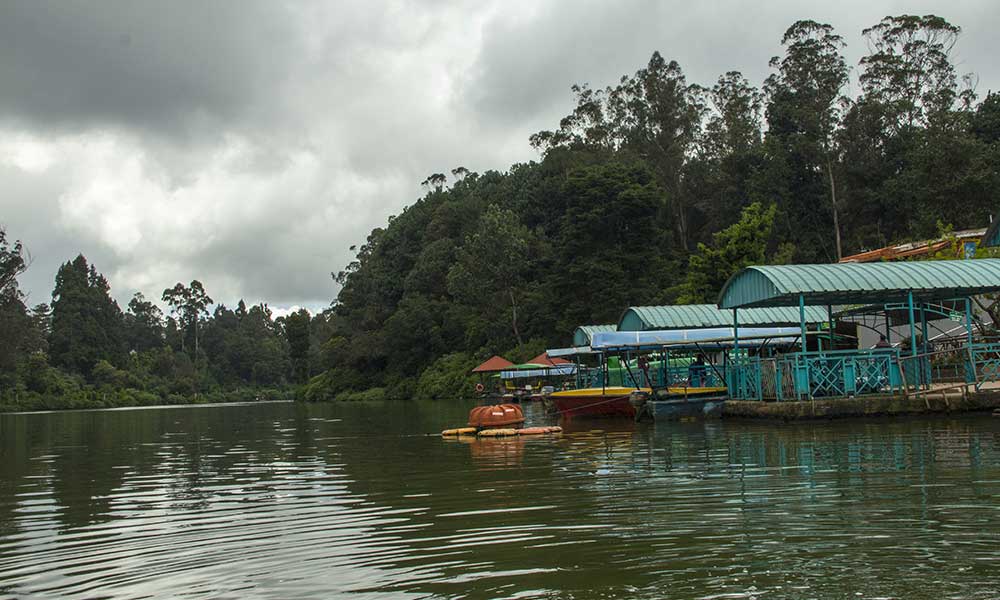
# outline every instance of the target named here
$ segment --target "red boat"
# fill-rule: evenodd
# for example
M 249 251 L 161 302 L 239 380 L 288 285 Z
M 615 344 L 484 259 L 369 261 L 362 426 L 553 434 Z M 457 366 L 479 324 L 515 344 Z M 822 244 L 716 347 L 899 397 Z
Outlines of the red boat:
M 548 400 L 552 402 L 553 408 L 566 418 L 591 417 L 618 417 L 635 418 L 635 409 L 629 400 L 631 393 L 638 391 L 649 393 L 650 388 L 639 389 L 628 387 L 607 387 L 605 388 L 589 388 L 556 392 L 549 395 Z

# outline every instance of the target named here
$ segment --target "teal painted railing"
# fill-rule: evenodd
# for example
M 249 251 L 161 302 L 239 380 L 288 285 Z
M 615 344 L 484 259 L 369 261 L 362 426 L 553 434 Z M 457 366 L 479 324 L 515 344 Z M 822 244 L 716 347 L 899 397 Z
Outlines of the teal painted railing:
M 883 393 L 901 390 L 904 383 L 900 365 L 899 349 L 878 349 L 874 350 L 851 350 L 798 352 L 771 359 L 738 355 L 730 366 L 729 388 L 730 396 L 735 399 L 776 400 L 796 400 L 823 397 L 841 397 L 864 394 Z M 920 374 L 924 372 L 924 361 L 918 361 Z M 914 377 L 910 385 L 926 380 Z
M 692 370 L 687 366 L 673 366 L 662 369 L 655 365 L 649 368 L 648 379 L 641 369 L 632 366 L 630 371 L 624 368 L 609 369 L 607 381 L 604 380 L 604 371 L 599 368 L 582 368 L 577 372 L 576 382 L 577 388 L 612 386 L 633 387 L 683 387 L 688 386 L 721 387 L 726 386 L 724 376 L 720 378 L 720 373 L 724 373 L 723 368 L 717 365 L 714 369 L 708 365 Z
M 975 343 L 968 347 L 966 375 L 965 379 L 966 383 L 975 385 L 977 390 L 987 383 L 1000 381 L 1000 343 L 994 342 L 992 343 Z M 974 368 L 967 368 L 970 361 Z
M 988 384 L 1000 381 L 1000 342 L 982 342 L 967 344 L 914 356 L 897 348 L 887 349 L 799 352 L 773 358 L 748 357 L 744 354 L 734 357 L 730 364 L 727 381 L 730 398 L 749 400 L 796 400 L 845 397 L 869 394 L 919 394 L 955 387 L 974 386 L 977 390 Z

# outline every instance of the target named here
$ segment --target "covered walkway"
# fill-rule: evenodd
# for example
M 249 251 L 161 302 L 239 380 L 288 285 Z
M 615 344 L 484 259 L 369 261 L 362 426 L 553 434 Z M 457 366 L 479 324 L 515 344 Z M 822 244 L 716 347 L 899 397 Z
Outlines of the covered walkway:
M 642 306 L 630 307 L 624 312 L 617 326 L 617 331 L 636 331 L 702 329 L 729 327 L 733 326 L 732 313 L 711 304 L 690 305 Z M 798 309 L 793 307 L 745 309 L 741 313 L 741 323 L 745 325 L 764 327 L 797 326 L 801 323 Z M 828 314 L 825 308 L 816 306 L 806 306 L 806 325 L 816 325 L 828 322 Z
M 742 313 L 753 308 L 798 307 L 801 331 L 805 340 L 807 305 L 826 305 L 832 320 L 858 314 L 859 306 L 891 316 L 905 313 L 910 335 L 906 348 L 877 348 L 869 350 L 808 351 L 804 344 L 799 351 L 770 359 L 738 354 L 731 368 L 730 396 L 737 399 L 806 399 L 867 394 L 907 394 L 941 388 L 943 384 L 981 387 L 1000 378 L 1000 344 L 984 340 L 974 341 L 971 296 L 1000 291 L 1000 258 L 979 260 L 762 266 L 749 267 L 735 274 L 721 290 L 718 307 L 732 311 L 734 326 L 739 330 Z M 965 339 L 944 352 L 929 347 L 926 326 L 929 314 L 943 312 L 965 324 Z M 832 306 L 846 307 L 838 315 Z M 916 335 L 918 322 L 921 326 L 921 336 Z

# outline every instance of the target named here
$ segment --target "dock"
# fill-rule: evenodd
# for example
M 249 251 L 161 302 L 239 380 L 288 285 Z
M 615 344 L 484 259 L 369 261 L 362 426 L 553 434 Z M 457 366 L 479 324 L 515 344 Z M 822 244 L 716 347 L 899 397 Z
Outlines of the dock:
M 875 394 L 852 397 L 790 401 L 727 400 L 723 406 L 722 417 L 728 419 L 757 419 L 791 421 L 886 416 L 994 411 L 1000 408 L 1000 387 L 991 387 L 979 390 L 945 389 L 928 391 L 924 393 L 907 395 L 895 394 Z

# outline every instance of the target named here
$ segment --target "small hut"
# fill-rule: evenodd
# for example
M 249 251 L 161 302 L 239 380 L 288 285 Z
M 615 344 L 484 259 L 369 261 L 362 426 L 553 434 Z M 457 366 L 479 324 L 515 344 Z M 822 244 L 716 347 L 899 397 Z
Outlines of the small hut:
M 515 366 L 512 362 L 498 355 L 495 355 L 473 369 L 471 373 L 479 375 L 479 384 L 477 384 L 477 391 L 482 394 L 488 390 L 491 386 L 487 384 L 486 377 L 490 374 L 499 373 Z M 503 393 L 504 390 L 499 389 L 495 392 Z
M 483 374 L 499 372 L 503 370 L 508 369 L 514 366 L 514 364 L 508 360 L 498 355 L 495 355 L 473 369 L 472 369 L 471 373 L 479 373 Z

